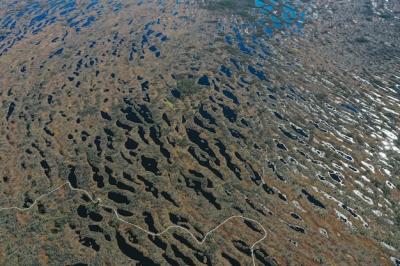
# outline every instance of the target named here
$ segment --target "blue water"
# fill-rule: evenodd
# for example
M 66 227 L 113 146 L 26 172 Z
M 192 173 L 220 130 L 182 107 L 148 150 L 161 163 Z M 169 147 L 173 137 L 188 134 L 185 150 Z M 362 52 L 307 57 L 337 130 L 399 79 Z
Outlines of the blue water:
M 17 12 L 8 14 L 0 19 L 0 30 L 2 33 L 0 36 L 0 57 L 18 42 L 25 38 L 26 35 L 39 33 L 49 26 L 58 23 L 65 23 L 77 32 L 83 31 L 99 22 L 99 17 L 107 13 L 112 12 L 117 13 L 123 8 L 123 2 L 115 0 L 108 0 L 104 2 L 97 0 L 88 0 L 82 7 L 80 1 L 74 0 L 47 0 L 44 5 L 34 1 L 27 1 L 23 3 Z M 268 48 L 258 39 L 265 39 L 272 38 L 278 32 L 300 32 L 303 26 L 305 14 L 298 4 L 299 0 L 254 0 L 254 7 L 256 11 L 257 19 L 255 23 L 246 23 L 240 24 L 237 19 L 231 25 L 219 22 L 217 26 L 218 30 L 225 33 L 225 40 L 226 44 L 237 49 L 242 53 L 258 57 L 264 60 L 268 55 Z M 152 29 L 152 25 L 161 24 L 160 18 L 156 18 L 145 25 L 141 42 L 142 49 L 150 48 L 150 51 L 157 57 L 161 56 L 159 44 L 168 40 L 167 36 L 160 32 L 156 32 Z M 132 61 L 133 54 L 138 52 L 141 43 L 132 48 L 129 57 Z M 178 5 L 190 6 L 189 1 L 176 1 Z M 129 25 L 134 24 L 135 17 L 129 21 Z M 154 47 L 150 47 L 154 43 L 158 45 Z M 159 1 L 161 7 L 164 1 Z M 264 36 L 259 36 L 261 32 Z M 229 76 L 227 71 L 225 75 Z
M 37 34 L 50 25 L 61 22 L 66 22 L 69 27 L 74 28 L 78 33 L 83 28 L 91 27 L 96 21 L 99 16 L 106 12 L 112 12 L 117 13 L 122 7 L 120 1 L 112 0 L 108 0 L 107 4 L 100 5 L 99 0 L 94 0 L 88 1 L 87 5 L 82 8 L 77 8 L 79 1 L 75 0 L 49 0 L 41 4 L 36 1 L 23 1 L 17 12 L 8 14 L 9 15 L 0 18 L 0 31 L 3 30 L 8 33 L 0 35 L 0 57 L 4 54 L 14 45 L 24 38 L 28 34 Z M 3 8 L 13 10 L 12 4 Z
M 269 54 L 268 49 L 264 46 L 259 49 L 254 48 L 256 47 L 260 48 L 263 42 L 258 41 L 258 37 L 271 38 L 278 32 L 283 32 L 286 34 L 291 32 L 295 33 L 299 33 L 302 28 L 305 15 L 300 6 L 294 4 L 295 0 L 255 0 L 254 8 L 257 10 L 257 17 L 256 22 L 249 24 L 237 24 L 237 22 L 232 23 L 231 28 L 231 32 L 225 35 L 225 42 L 230 46 L 237 47 L 242 53 L 250 55 L 258 55 L 261 59 L 265 59 Z M 226 32 L 226 25 L 218 25 L 218 30 L 222 32 Z M 261 31 L 265 34 L 262 36 L 258 35 Z M 249 36 L 249 31 L 253 33 Z M 243 33 L 245 29 L 247 33 Z M 254 32 L 258 33 L 257 36 Z

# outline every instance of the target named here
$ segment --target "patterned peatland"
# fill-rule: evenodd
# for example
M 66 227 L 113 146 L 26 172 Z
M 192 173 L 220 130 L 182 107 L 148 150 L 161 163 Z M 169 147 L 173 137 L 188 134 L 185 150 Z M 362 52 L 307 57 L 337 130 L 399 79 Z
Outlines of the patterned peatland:
M 0 265 L 400 265 L 400 3 L 396 0 L 163 0 L 19 1 L 3 0 L 0 6 Z

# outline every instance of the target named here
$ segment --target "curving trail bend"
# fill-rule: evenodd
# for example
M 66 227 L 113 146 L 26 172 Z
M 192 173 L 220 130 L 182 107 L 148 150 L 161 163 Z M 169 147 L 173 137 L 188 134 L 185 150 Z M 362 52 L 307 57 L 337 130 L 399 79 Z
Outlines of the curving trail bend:
M 213 232 L 217 230 L 230 220 L 239 218 L 256 223 L 262 228 L 264 233 L 262 237 L 253 243 L 250 248 L 251 250 L 252 262 L 253 266 L 256 266 L 254 252 L 254 247 L 267 237 L 267 231 L 262 224 L 258 221 L 254 219 L 245 216 L 239 215 L 234 215 L 229 217 L 207 232 L 201 241 L 197 239 L 190 230 L 178 225 L 171 225 L 167 227 L 162 231 L 158 233 L 152 232 L 145 229 L 136 224 L 134 224 L 121 218 L 114 207 L 107 205 L 101 203 L 102 199 L 98 198 L 94 199 L 90 193 L 84 189 L 74 188 L 69 181 L 44 194 L 35 199 L 33 203 L 29 207 L 21 208 L 16 206 L 8 207 L 1 207 L 0 211 L 7 210 L 15 210 L 23 212 L 29 210 L 37 205 L 38 201 L 48 196 L 62 188 L 67 185 L 72 191 L 76 191 L 81 192 L 88 196 L 90 200 L 94 203 L 98 203 L 99 206 L 111 209 L 115 215 L 118 220 L 126 224 L 128 224 L 140 230 L 149 235 L 156 236 L 160 236 L 166 233 L 172 229 L 179 229 L 185 232 L 190 235 L 193 240 L 199 245 L 203 245 L 207 239 Z

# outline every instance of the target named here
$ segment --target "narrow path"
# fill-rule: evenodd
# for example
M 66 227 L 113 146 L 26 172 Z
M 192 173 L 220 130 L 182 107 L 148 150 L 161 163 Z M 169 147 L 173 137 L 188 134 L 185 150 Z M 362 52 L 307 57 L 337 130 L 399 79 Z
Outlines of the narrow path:
M 94 199 L 90 193 L 84 189 L 74 188 L 68 180 L 67 182 L 44 194 L 35 199 L 33 203 L 29 207 L 21 208 L 16 206 L 8 207 L 4 207 L 0 208 L 0 211 L 7 210 L 15 210 L 23 212 L 29 210 L 35 206 L 42 198 L 46 197 L 59 190 L 65 186 L 68 185 L 71 190 L 81 192 L 88 196 L 90 200 L 94 203 L 98 203 L 99 206 L 111 209 L 114 213 L 117 219 L 118 220 L 126 224 L 128 224 L 140 230 L 149 235 L 156 236 L 160 236 L 166 233 L 172 229 L 180 229 L 185 232 L 189 234 L 195 241 L 198 245 L 203 245 L 208 237 L 215 231 L 217 230 L 230 220 L 239 218 L 256 223 L 263 229 L 264 235 L 259 239 L 252 244 L 251 249 L 252 262 L 253 266 L 256 266 L 255 260 L 254 249 L 257 244 L 264 240 L 267 236 L 267 231 L 260 222 L 254 219 L 250 218 L 240 215 L 234 215 L 226 219 L 215 227 L 208 231 L 205 235 L 202 240 L 199 241 L 193 234 L 190 230 L 178 225 L 171 225 L 166 228 L 162 231 L 158 233 L 152 232 L 145 229 L 137 225 L 127 221 L 120 217 L 115 208 L 101 203 L 103 201 L 99 198 Z

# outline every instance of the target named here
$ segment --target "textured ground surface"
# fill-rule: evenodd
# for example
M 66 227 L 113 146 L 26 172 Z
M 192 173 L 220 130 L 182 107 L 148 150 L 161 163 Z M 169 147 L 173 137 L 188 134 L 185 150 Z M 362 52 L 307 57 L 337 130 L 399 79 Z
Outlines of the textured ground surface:
M 255 265 L 400 265 L 400 3 L 395 0 L 306 1 L 274 0 L 234 0 L 31 1 L 6 1 L 0 1 L 0 209 L 0 253 L 0 265 L 253 265 L 252 250 Z M 200 245 L 183 228 L 187 228 L 200 242 L 208 231 L 236 214 L 255 220 L 231 219 L 216 230 Z M 172 229 L 160 236 L 151 236 L 121 219 L 155 233 L 161 232 L 170 225 L 180 225 L 181 229 Z M 268 236 L 252 249 L 252 245 L 264 236 L 263 228 Z M 35 201 L 39 197 L 58 187 L 59 189 Z M 30 210 L 5 209 L 13 206 Z M 97 204 L 90 199 L 102 199 Z

